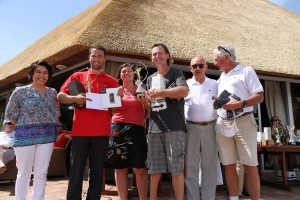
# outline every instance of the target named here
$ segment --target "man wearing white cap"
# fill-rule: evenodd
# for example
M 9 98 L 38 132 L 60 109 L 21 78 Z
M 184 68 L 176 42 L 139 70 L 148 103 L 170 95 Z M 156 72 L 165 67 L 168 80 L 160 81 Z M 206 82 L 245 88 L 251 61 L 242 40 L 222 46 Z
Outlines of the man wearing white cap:
M 3 123 L 3 127 L 4 131 L 0 132 L 0 174 L 2 174 L 7 171 L 5 164 L 14 159 L 15 158 L 15 154 L 13 148 L 14 130 L 13 132 L 14 126 L 15 125 L 8 120 L 4 120 Z
M 250 194 L 250 198 L 253 200 L 258 200 L 260 197 L 260 181 L 257 169 L 258 162 L 257 159 L 257 144 L 256 140 L 257 132 L 257 125 L 253 113 L 253 106 L 262 102 L 264 98 L 263 93 L 263 88 L 253 68 L 243 66 L 236 62 L 235 49 L 230 45 L 220 45 L 213 53 L 214 63 L 222 72 L 218 82 L 218 96 L 226 89 L 232 96 L 228 97 L 230 101 L 220 107 L 217 112 L 219 116 L 216 123 L 216 136 L 222 163 L 225 168 L 225 176 L 228 190 L 230 196 L 230 200 L 234 200 L 238 199 L 238 185 L 239 183 L 236 168 L 237 159 L 243 164 L 247 177 L 247 184 Z M 228 117 L 228 112 L 243 108 L 242 112 L 234 114 L 232 118 Z

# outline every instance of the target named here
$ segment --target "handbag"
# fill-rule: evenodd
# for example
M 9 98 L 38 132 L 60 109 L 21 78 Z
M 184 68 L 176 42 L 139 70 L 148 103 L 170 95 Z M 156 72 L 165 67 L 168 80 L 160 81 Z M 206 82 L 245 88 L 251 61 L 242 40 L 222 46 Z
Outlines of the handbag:
M 222 107 L 222 106 L 230 101 L 230 96 L 236 100 L 239 101 L 241 100 L 240 97 L 239 97 L 234 94 L 229 93 L 227 90 L 223 90 L 220 95 L 216 98 L 213 104 L 214 109 L 218 109 Z M 233 111 L 227 110 L 226 114 L 226 118 L 229 119 L 234 118 L 234 116 L 239 114 L 243 112 L 243 108 L 239 108 Z

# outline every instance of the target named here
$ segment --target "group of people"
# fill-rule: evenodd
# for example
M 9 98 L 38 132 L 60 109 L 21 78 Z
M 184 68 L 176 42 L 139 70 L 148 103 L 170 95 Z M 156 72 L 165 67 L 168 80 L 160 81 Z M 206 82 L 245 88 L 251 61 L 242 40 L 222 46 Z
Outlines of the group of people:
M 259 177 L 257 169 L 256 136 L 257 127 L 253 114 L 253 106 L 263 101 L 263 88 L 253 68 L 243 66 L 235 61 L 235 51 L 232 46 L 222 45 L 213 51 L 214 63 L 222 72 L 218 82 L 205 76 L 208 67 L 204 58 L 199 56 L 192 59 L 189 67 L 194 76 L 187 81 L 180 69 L 171 67 L 172 61 L 170 52 L 165 44 L 157 43 L 151 47 L 151 62 L 158 70 L 148 77 L 145 90 L 137 95 L 136 74 L 134 66 L 128 63 L 121 65 L 116 79 L 105 73 L 106 49 L 98 45 L 90 48 L 88 58 L 91 66 L 88 70 L 74 73 L 63 84 L 58 94 L 54 89 L 46 86 L 52 75 L 52 68 L 46 61 L 38 61 L 32 64 L 29 73 L 29 79 L 33 83 L 15 89 L 11 96 L 6 109 L 5 118 L 15 125 L 15 137 L 14 148 L 16 155 L 18 174 L 16 184 L 16 199 L 26 199 L 31 174 L 33 169 L 34 180 L 33 199 L 44 199 L 47 171 L 53 147 L 53 143 L 56 139 L 60 115 L 59 103 L 80 105 L 74 108 L 72 134 L 71 164 L 67 196 L 68 200 L 82 199 L 83 174 L 87 159 L 89 159 L 89 186 L 86 199 L 100 199 L 102 187 L 103 171 L 106 164 L 115 169 L 115 177 L 119 195 L 121 200 L 128 198 L 127 188 L 128 182 L 128 168 L 132 168 L 135 174 L 140 199 L 147 199 L 148 175 L 150 173 L 150 199 L 157 199 L 158 186 L 163 173 L 171 173 L 176 200 L 184 199 L 185 186 L 187 193 L 187 199 L 200 199 L 199 188 L 199 174 L 201 170 L 201 199 L 215 199 L 216 187 L 220 168 L 218 153 L 225 168 L 226 182 L 231 200 L 238 199 L 238 177 L 236 169 L 237 160 L 243 165 L 246 172 L 249 192 L 252 199 L 259 199 L 260 191 Z M 89 109 L 85 107 L 86 102 L 91 100 L 85 93 L 101 93 L 108 88 L 118 88 L 118 94 L 121 98 L 122 107 L 103 109 Z M 218 111 L 214 107 L 214 100 L 225 90 L 241 98 L 237 99 L 231 97 Z M 71 96 L 68 85 L 73 81 L 79 81 L 83 86 L 86 92 Z M 244 111 L 229 119 L 227 113 L 241 108 Z M 146 134 L 145 121 L 149 117 L 148 134 Z M 225 128 L 233 132 L 231 136 L 224 134 Z M 231 126 L 223 125 L 231 122 Z

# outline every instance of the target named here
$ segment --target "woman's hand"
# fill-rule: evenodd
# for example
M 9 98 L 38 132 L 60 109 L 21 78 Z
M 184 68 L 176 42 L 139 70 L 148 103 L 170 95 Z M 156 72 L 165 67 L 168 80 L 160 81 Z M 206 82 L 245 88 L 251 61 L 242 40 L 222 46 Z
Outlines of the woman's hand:
M 140 93 L 142 94 L 139 94 L 138 93 L 137 98 L 141 103 L 145 109 L 150 109 L 150 103 L 147 98 L 146 99 L 145 93 Z
M 121 85 L 118 89 L 117 95 L 121 97 L 122 99 L 124 95 L 124 87 L 122 86 Z

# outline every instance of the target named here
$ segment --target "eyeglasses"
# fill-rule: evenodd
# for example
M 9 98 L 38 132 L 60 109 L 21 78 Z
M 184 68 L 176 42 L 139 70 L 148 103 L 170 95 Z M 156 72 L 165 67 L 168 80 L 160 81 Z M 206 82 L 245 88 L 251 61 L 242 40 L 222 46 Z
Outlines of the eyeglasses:
M 193 69 L 196 69 L 198 66 L 201 70 L 204 66 L 204 64 L 195 64 L 191 65 Z
M 14 124 L 10 122 L 6 123 L 8 125 L 13 125 L 14 127 Z
M 231 54 L 228 50 L 221 46 L 218 46 L 218 50 L 221 51 L 219 50 L 223 50 L 228 53 L 231 58 Z
M 280 121 L 277 119 L 273 119 L 272 121 L 274 122 L 275 121 Z

